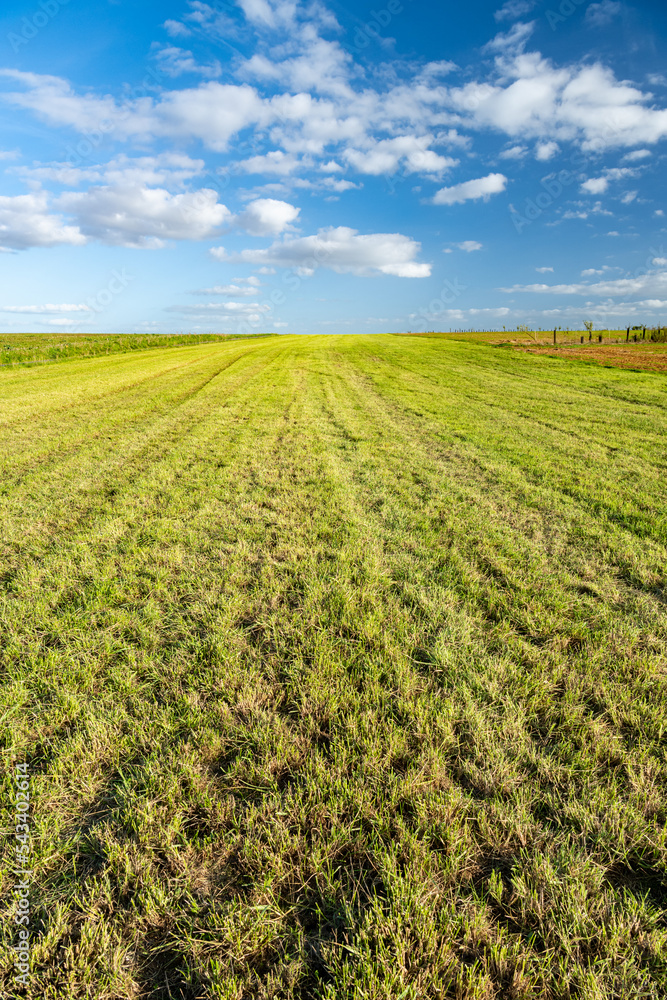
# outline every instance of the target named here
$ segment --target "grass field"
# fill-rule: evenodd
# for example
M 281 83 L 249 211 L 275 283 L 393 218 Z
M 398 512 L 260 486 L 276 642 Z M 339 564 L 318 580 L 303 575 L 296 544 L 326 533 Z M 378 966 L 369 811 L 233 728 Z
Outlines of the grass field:
M 221 343 L 242 338 L 236 335 L 208 334 L 180 334 L 170 335 L 148 334 L 91 334 L 83 333 L 33 334 L 6 333 L 0 335 L 0 366 L 5 367 L 44 363 L 151 349 L 190 345 L 194 343 Z
M 358 1000 L 573 998 L 588 1000 L 667 997 L 667 749 L 666 480 L 667 385 L 663 377 L 440 338 L 332 337 L 272 338 L 120 354 L 0 373 L 2 520 L 0 703 L 5 804 L 11 802 L 13 762 L 28 762 L 31 775 L 33 972 L 27 996 L 55 998 L 308 998 Z M 8 805 L 1 895 L 9 916 L 14 881 Z M 2 996 L 22 996 L 6 946 L 0 968 Z M 16 928 L 5 919 L 3 944 L 13 944 Z

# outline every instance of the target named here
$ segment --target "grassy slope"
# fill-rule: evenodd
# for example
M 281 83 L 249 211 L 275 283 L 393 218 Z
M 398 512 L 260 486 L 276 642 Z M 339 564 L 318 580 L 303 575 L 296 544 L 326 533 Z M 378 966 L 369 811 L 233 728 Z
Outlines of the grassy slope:
M 665 764 L 667 630 L 665 611 L 667 393 L 664 379 L 435 339 L 391 338 L 286 338 L 120 356 L 1 375 L 3 485 L 2 666 L 3 755 L 32 760 L 37 869 L 35 997 L 400 998 L 575 997 L 587 999 L 667 996 L 667 872 Z

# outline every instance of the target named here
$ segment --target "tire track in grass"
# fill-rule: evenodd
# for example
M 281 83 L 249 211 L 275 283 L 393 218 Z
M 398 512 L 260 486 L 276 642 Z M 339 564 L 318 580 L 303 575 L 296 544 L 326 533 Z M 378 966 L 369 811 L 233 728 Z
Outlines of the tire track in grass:
M 67 564 L 70 552 L 79 563 L 81 559 L 80 549 L 85 552 L 92 541 L 98 549 L 110 545 L 112 550 L 118 548 L 125 536 L 128 540 L 164 506 L 165 494 L 181 476 L 181 463 L 187 464 L 187 456 L 192 453 L 192 438 L 184 436 L 182 426 L 177 426 L 174 447 L 162 461 L 156 461 L 156 448 L 148 455 L 143 455 L 142 469 L 124 470 L 126 480 L 132 482 L 132 490 L 125 496 L 118 494 L 109 506 L 108 516 L 100 520 L 100 511 L 92 507 L 84 510 L 75 522 L 70 523 L 66 542 L 57 537 L 50 540 L 45 551 L 31 551 L 31 558 L 28 564 L 19 551 L 18 563 L 25 570 L 35 563 L 35 556 L 39 561 L 39 592 L 43 593 L 48 577 L 58 579 L 53 566 L 59 562 Z M 219 406 L 214 402 L 211 410 L 186 428 L 189 436 L 194 429 L 200 435 L 202 448 L 220 438 Z M 256 429 L 244 420 L 232 438 L 227 438 L 228 463 L 233 461 L 234 449 L 238 450 L 240 440 L 256 433 Z M 254 371 L 254 378 L 245 384 L 243 397 L 235 401 L 237 406 L 249 406 L 252 399 L 257 397 L 257 391 L 252 382 L 264 377 L 266 365 Z M 94 537 L 90 539 L 90 527 L 95 525 Z M 144 497 L 137 507 L 136 497 Z M 160 451 L 164 451 L 164 442 L 160 441 Z M 159 483 L 159 493 L 156 493 L 155 483 Z M 15 586 L 15 580 L 11 579 L 11 587 Z M 204 495 L 202 491 L 194 497 Z
M 127 388 L 139 387 L 168 375 L 201 363 L 207 359 L 206 354 L 222 353 L 228 350 L 241 356 L 269 345 L 260 343 L 245 345 L 235 342 L 229 345 L 214 346 L 213 350 L 205 353 L 201 346 L 190 348 L 172 348 L 162 352 L 146 352 L 143 358 L 140 352 L 131 356 L 118 355 L 113 358 L 117 365 L 110 364 L 110 358 L 88 358 L 72 364 L 64 371 L 55 371 L 49 381 L 58 385 L 62 385 L 64 389 L 54 392 L 57 399 L 66 398 L 69 402 L 65 405 L 50 408 L 49 413 L 65 412 L 76 407 L 85 399 L 103 399 L 116 393 L 116 389 L 101 392 L 96 395 L 88 393 L 72 401 L 72 386 L 77 387 L 76 376 L 88 375 L 90 380 L 98 373 L 104 372 L 106 377 L 102 381 L 107 382 L 126 367 L 135 372 L 143 360 L 150 370 L 160 365 L 159 371 L 143 375 L 126 384 Z M 0 376 L 0 398 L 4 398 L 4 404 L 7 408 L 11 400 L 11 388 L 18 395 L 16 422 L 20 422 L 37 415 L 47 402 L 48 396 L 43 387 L 35 397 L 35 412 L 27 407 L 22 384 L 40 388 L 35 379 L 29 376 L 35 373 L 27 373 L 18 386 Z M 196 351 L 197 357 L 187 360 L 184 355 Z M 161 367 L 163 361 L 171 362 L 166 369 Z M 115 367 L 116 371 L 109 374 L 109 367 Z
M 202 388 L 205 382 L 248 356 L 242 353 L 220 369 L 216 368 L 212 376 L 205 375 L 204 381 L 184 389 L 182 385 L 183 369 L 212 359 L 196 359 L 183 366 L 172 366 L 166 371 L 162 370 L 140 381 L 122 385 L 105 394 L 106 403 L 105 418 L 110 421 L 110 428 L 127 419 L 128 400 L 138 399 L 143 410 L 165 408 L 169 401 L 164 398 L 165 387 L 164 380 L 169 376 L 169 382 L 178 390 L 171 398 L 172 403 L 181 404 Z M 41 442 L 47 430 L 47 440 L 57 443 L 59 451 L 63 451 L 61 443 L 66 433 L 62 423 L 63 410 L 50 410 L 44 416 L 44 424 L 40 425 L 33 420 L 29 426 L 29 431 L 23 434 L 13 435 L 16 441 L 15 450 L 27 459 L 30 449 L 25 453 L 25 441 L 31 442 L 36 436 Z M 75 427 L 81 423 L 82 404 L 96 404 L 91 417 L 92 426 L 99 425 L 100 415 L 98 405 L 101 398 L 92 396 L 78 401 L 67 410 Z M 147 398 L 145 391 L 145 382 L 159 380 L 161 385 L 155 387 L 155 392 Z M 87 426 L 70 445 L 70 450 L 76 449 L 90 430 Z M 5 436 L 3 452 L 11 454 L 12 438 Z M 188 375 L 196 377 L 196 373 L 188 371 Z
M 480 441 L 474 440 L 472 461 L 478 465 L 486 479 L 490 502 L 500 487 L 511 492 L 502 499 L 511 503 L 518 509 L 525 508 L 527 498 L 532 507 L 550 512 L 548 516 L 559 519 L 563 509 L 577 512 L 576 522 L 585 522 L 599 539 L 610 532 L 628 534 L 633 550 L 636 537 L 641 539 L 645 547 L 648 540 L 653 554 L 653 574 L 660 573 L 660 566 L 664 564 L 664 549 L 663 532 L 659 525 L 655 528 L 655 511 L 660 508 L 661 484 L 658 474 L 654 474 L 656 497 L 644 500 L 642 519 L 639 524 L 618 511 L 617 507 L 591 496 L 590 490 L 576 489 L 552 479 L 545 488 L 543 477 L 536 477 L 519 457 L 504 444 L 500 449 L 492 433 L 484 451 Z M 424 432 L 432 432 L 433 422 L 416 421 L 397 400 L 392 405 L 395 413 L 410 420 Z M 381 396 L 381 391 L 372 377 L 364 376 L 365 389 Z M 496 459 L 487 457 L 492 448 L 506 454 L 507 460 L 501 464 Z M 651 465 L 644 462 L 637 466 L 644 482 Z M 634 492 L 628 487 L 624 504 L 629 505 L 637 501 Z M 593 515 L 605 517 L 604 531 L 595 526 Z M 590 466 L 590 453 L 580 456 L 581 466 Z M 470 441 L 457 446 L 471 451 Z M 449 430 L 450 437 L 457 438 L 457 431 Z M 478 430 L 476 439 L 481 438 Z
M 534 667 L 545 661 L 565 666 L 579 661 L 591 665 L 593 655 L 602 668 L 605 661 L 617 663 L 625 675 L 628 662 L 640 663 L 646 656 L 654 666 L 647 671 L 657 680 L 655 671 L 667 649 L 664 617 L 658 595 L 649 593 L 642 602 L 635 600 L 623 609 L 619 633 L 619 610 L 607 609 L 598 596 L 582 598 L 578 585 L 582 577 L 576 562 L 565 575 L 548 553 L 544 571 L 534 559 L 543 561 L 546 556 L 531 550 L 515 527 L 506 526 L 507 509 L 495 509 L 484 494 L 468 494 L 464 499 L 465 518 L 461 521 L 459 505 L 444 528 L 445 564 L 441 557 L 429 586 L 438 588 L 438 572 L 462 601 L 477 603 L 478 629 L 491 644 L 488 650 L 496 655 L 503 649 Z M 370 533 L 373 538 L 386 536 L 388 529 L 381 516 L 387 511 L 380 485 L 364 506 L 363 516 L 372 527 Z M 400 476 L 410 468 L 421 447 L 419 441 L 412 441 L 410 450 L 387 475 L 385 486 L 394 492 L 409 480 Z M 422 555 L 433 571 L 433 553 L 427 547 L 437 545 L 438 510 L 429 513 L 430 529 L 415 517 L 423 542 Z M 659 724 L 660 704 L 651 705 L 643 695 L 644 670 L 632 680 L 636 696 L 645 706 L 646 726 L 653 732 Z M 396 554 L 406 548 L 404 539 L 395 532 L 393 541 L 385 543 L 385 549 Z M 354 422 L 347 437 L 363 436 L 370 420 L 357 418 L 362 426 Z M 411 497 L 410 485 L 402 489 L 406 502 L 424 506 L 418 495 Z M 456 558 L 452 565 L 451 536 L 467 539 L 463 547 L 458 542 Z M 432 606 L 425 611 L 437 636 L 438 614 Z M 654 630 L 652 643 L 643 648 L 644 631 L 648 622 Z M 338 399 L 334 407 L 336 414 L 355 412 Z M 623 648 L 624 629 L 637 648 Z M 414 602 L 414 588 L 408 585 L 406 603 Z M 550 571 L 555 585 L 544 586 L 543 581 Z M 429 471 L 421 472 L 422 486 L 429 480 Z M 360 401 L 372 399 L 364 386 Z M 526 565 L 525 576 L 521 577 L 521 552 Z M 400 437 L 400 430 L 393 426 L 393 441 Z M 433 462 L 431 455 L 425 456 L 425 469 Z M 470 501 L 475 501 L 475 513 L 470 517 Z M 565 645 L 560 647 L 555 642 L 561 635 Z M 385 458 L 390 450 L 385 444 L 382 453 Z M 490 535 L 489 518 L 496 526 Z M 575 637 L 569 649 L 568 635 Z M 437 482 L 433 485 L 434 495 L 438 494 Z M 332 381 L 325 384 L 331 391 Z
M 470 358 L 461 358 L 458 352 L 444 345 L 439 348 L 437 357 L 429 357 L 429 371 L 406 364 L 393 365 L 391 358 L 375 358 L 386 368 L 391 367 L 442 391 L 442 376 L 464 396 L 468 405 L 476 402 L 500 410 L 504 417 L 503 426 L 507 424 L 507 416 L 523 421 L 523 430 L 541 426 L 572 438 L 583 445 L 593 444 L 608 450 L 610 427 L 606 425 L 598 438 L 594 432 L 596 425 L 595 407 L 590 405 L 589 395 L 601 396 L 603 387 L 591 388 L 563 379 L 555 382 L 539 370 L 522 375 L 515 370 L 514 356 L 510 355 L 504 367 L 489 365 L 487 352 L 472 365 Z M 634 435 L 632 455 L 640 453 L 662 468 L 665 461 L 662 433 L 654 428 L 656 401 L 667 396 L 665 392 L 652 393 L 650 397 L 626 399 L 623 395 L 617 396 L 610 392 L 611 399 L 622 403 L 625 416 L 635 424 L 640 436 Z M 576 403 L 584 408 L 578 427 L 564 426 L 563 420 L 559 423 L 544 420 L 541 411 L 546 406 L 557 410 L 559 417 L 572 419 L 572 412 L 564 408 Z M 508 381 L 517 379 L 529 390 L 541 389 L 540 394 L 532 397 L 508 394 Z M 627 436 L 627 429 L 619 430 L 620 421 L 615 418 L 611 429 L 615 434 L 613 450 L 622 452 Z M 520 411 L 512 407 L 514 399 L 521 400 L 523 407 Z M 370 346 L 360 344 L 360 350 L 370 354 Z M 489 381 L 489 370 L 498 375 L 494 381 Z
M 363 408 L 358 405 L 345 405 L 350 401 L 344 397 L 346 388 L 348 397 L 354 398 L 357 403 L 364 400 L 368 401 L 367 387 L 356 398 L 343 377 L 336 381 L 329 379 L 324 386 L 324 396 L 329 395 L 334 402 L 325 407 L 326 418 L 334 428 L 333 434 L 347 442 L 353 442 L 363 441 L 369 424 L 375 414 L 365 414 L 363 418 L 358 416 L 358 411 Z M 348 508 L 351 518 L 358 521 L 368 533 L 364 546 L 364 552 L 372 546 L 372 540 L 388 530 L 375 513 L 372 504 L 363 503 L 361 510 L 355 510 L 351 503 Z M 347 483 L 346 487 L 340 487 L 345 494 L 354 490 L 354 472 L 353 465 L 355 461 L 359 461 L 354 452 L 344 451 L 340 452 L 336 464 L 339 468 L 339 477 L 342 482 Z M 658 835 L 658 826 L 654 823 L 649 823 L 639 840 L 635 840 L 635 849 L 653 851 L 654 835 Z M 590 801 L 590 792 L 586 785 L 579 788 L 578 801 L 581 806 L 588 805 Z M 610 804 L 618 800 L 618 791 L 612 779 L 607 790 L 607 796 Z M 545 844 L 553 839 L 553 826 L 543 828 L 542 839 Z M 484 774 L 473 768 L 472 772 L 474 776 L 471 787 L 475 790 L 475 783 L 484 782 Z M 569 794 L 566 790 L 565 797 L 561 797 L 555 805 L 564 811 L 566 804 L 570 808 Z M 404 467 L 410 468 L 414 452 L 406 450 L 403 455 Z M 401 536 L 395 538 L 390 547 L 390 551 L 396 552 L 401 545 Z M 482 684 L 477 691 L 472 690 L 478 699 L 481 693 L 483 700 L 487 693 L 484 688 L 486 684 Z M 548 670 L 544 670 L 545 676 L 542 683 L 547 682 L 543 692 L 546 696 L 548 689 Z M 625 831 L 626 837 L 635 835 L 632 824 Z M 462 670 L 459 676 L 459 684 L 463 683 L 463 679 L 470 670 L 466 671 Z M 517 754 L 508 746 L 510 752 L 507 759 L 509 763 Z M 386 478 L 392 482 L 396 482 L 395 469 Z M 531 838 L 533 850 L 538 849 L 534 833 Z M 550 759 L 548 752 L 543 758 L 543 764 L 546 766 Z M 613 860 L 613 854 L 607 854 L 606 859 L 607 865 Z M 635 799 L 636 803 L 641 806 L 641 792 Z M 470 781 L 465 772 L 461 776 L 466 782 Z M 411 442 L 411 447 L 416 450 L 418 446 L 415 442 Z M 521 811 L 521 803 L 517 802 L 519 810 L 517 817 Z M 483 850 L 484 846 L 483 841 L 478 847 Z M 558 669 L 553 672 L 558 678 Z M 636 815 L 641 817 L 641 808 Z M 498 660 L 498 670 L 502 666 Z M 483 793 L 482 798 L 486 799 L 487 795 Z M 530 745 L 530 740 L 525 741 Z M 479 672 L 483 675 L 483 669 Z
M 115 495 L 123 483 L 131 483 L 136 477 L 138 469 L 150 466 L 156 456 L 200 421 L 210 417 L 210 413 L 203 415 L 198 408 L 190 414 L 188 426 L 183 426 L 184 411 L 213 379 L 226 372 L 230 366 L 226 366 L 179 397 L 168 399 L 168 412 L 156 420 L 153 414 L 138 427 L 132 427 L 126 433 L 125 441 L 115 437 L 98 449 L 94 471 L 91 475 L 89 452 L 76 448 L 71 449 L 69 462 L 62 462 L 60 454 L 56 453 L 55 460 L 59 463 L 55 468 L 51 468 L 50 456 L 29 476 L 19 476 L 19 487 L 5 497 L 5 508 L 20 506 L 18 531 L 20 538 L 24 538 L 25 499 L 33 498 L 40 486 L 42 494 L 48 489 L 53 479 L 69 481 L 78 473 L 85 476 L 77 491 L 63 496 L 60 505 L 63 512 L 59 519 L 54 510 L 54 496 L 50 493 L 44 494 L 41 509 L 31 505 L 33 517 L 37 519 L 40 513 L 49 512 L 48 524 L 41 528 L 38 519 L 34 523 L 32 535 L 42 531 L 51 534 L 61 531 L 71 532 L 77 525 L 86 525 L 97 516 L 100 508 L 99 498 L 104 496 L 104 484 L 108 483 Z M 258 378 L 271 359 L 259 359 L 246 379 Z M 89 497 L 89 502 L 76 510 L 73 518 L 69 514 L 73 496 Z M 56 548 L 59 541 L 56 533 L 52 543 Z M 5 541 L 9 542 L 12 536 L 8 529 Z M 238 379 L 231 390 L 238 391 Z M 109 505 L 105 498 L 103 506 Z
M 645 906 L 632 909 L 590 874 L 607 868 L 610 835 L 594 825 L 606 813 L 617 851 L 623 852 L 635 821 L 611 781 L 621 765 L 611 764 L 604 729 L 575 703 L 597 679 L 581 664 L 582 685 L 557 698 L 553 661 L 526 666 L 485 647 L 482 634 L 464 614 L 443 569 L 437 505 L 455 494 L 464 506 L 476 483 L 484 499 L 486 476 L 465 452 L 450 459 L 441 440 L 431 449 L 423 427 L 392 392 L 369 385 L 352 341 L 293 342 L 233 392 L 215 380 L 186 406 L 184 431 L 145 461 L 112 508 L 126 526 L 83 524 L 47 555 L 49 577 L 23 595 L 24 601 L 53 596 L 60 584 L 84 589 L 83 615 L 108 613 L 77 632 L 65 618 L 61 644 L 25 666 L 16 703 L 33 707 L 21 716 L 56 753 L 38 788 L 38 801 L 51 809 L 40 830 L 49 877 L 43 915 L 53 947 L 36 969 L 44 996 L 138 995 L 174 968 L 173 989 L 252 997 L 276 988 L 287 996 L 443 997 L 502 994 L 521 968 L 526 990 L 571 996 L 587 973 L 605 990 L 608 963 L 624 969 L 619 995 L 628 995 L 655 961 L 661 939 Z M 474 553 L 482 529 L 465 507 L 447 526 Z M 455 658 L 445 663 L 431 636 L 442 622 Z M 43 628 L 54 630 L 65 606 L 41 607 Z M 95 591 L 116 560 L 116 589 Z M 655 824 L 631 844 L 648 852 Z M 481 512 L 506 537 L 500 512 Z M 99 823 L 86 833 L 82 817 L 100 810 Z M 69 465 L 57 471 L 65 488 L 74 473 Z M 480 574 L 476 599 L 494 582 Z M 101 640 L 106 632 L 118 640 L 109 654 Z M 528 908 L 533 897 L 545 901 L 537 916 Z M 630 764 L 645 781 L 640 752 Z M 561 727 L 562 744 L 553 742 L 553 723 Z M 408 655 L 419 641 L 428 655 Z M 574 914 L 570 896 L 586 901 Z M 72 960 L 58 963 L 58 944 Z M 534 736 L 538 714 L 546 735 Z M 151 951 L 151 967 L 135 962 Z M 78 546 L 90 561 L 76 562 Z

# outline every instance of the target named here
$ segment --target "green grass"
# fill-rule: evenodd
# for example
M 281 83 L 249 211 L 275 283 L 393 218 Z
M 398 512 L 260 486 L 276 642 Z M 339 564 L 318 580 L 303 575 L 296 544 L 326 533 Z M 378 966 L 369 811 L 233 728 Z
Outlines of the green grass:
M 70 334 L 18 334 L 6 333 L 0 335 L 0 366 L 5 367 L 92 357 L 156 348 L 172 347 L 203 343 L 223 343 L 230 340 L 245 339 L 239 335 L 215 334 L 183 334 L 169 335 L 147 334 L 88 334 L 84 333 Z M 255 336 L 272 336 L 261 334 Z
M 323 1000 L 550 998 L 601 1000 L 667 996 L 667 852 L 666 387 L 664 376 L 607 369 L 441 338 L 379 337 L 279 338 L 149 351 L 2 372 L 1 705 L 5 803 L 13 760 L 31 763 L 34 832 L 33 975 L 29 995 L 41 998 L 319 998 Z M 8 951 L 0 964 L 3 996 L 14 997 Z M 10 906 L 9 839 L 1 892 Z M 14 928 L 7 918 L 3 941 L 11 944 Z

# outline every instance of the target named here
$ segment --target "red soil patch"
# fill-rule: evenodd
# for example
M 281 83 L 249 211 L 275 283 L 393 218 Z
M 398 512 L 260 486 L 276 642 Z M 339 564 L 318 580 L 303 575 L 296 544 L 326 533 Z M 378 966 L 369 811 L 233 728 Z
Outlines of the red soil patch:
M 572 358 L 610 366 L 658 372 L 667 372 L 667 344 L 651 344 L 629 343 L 625 344 L 578 346 L 555 348 L 528 347 L 516 348 L 528 353 L 539 354 L 546 354 L 563 358 Z

